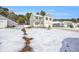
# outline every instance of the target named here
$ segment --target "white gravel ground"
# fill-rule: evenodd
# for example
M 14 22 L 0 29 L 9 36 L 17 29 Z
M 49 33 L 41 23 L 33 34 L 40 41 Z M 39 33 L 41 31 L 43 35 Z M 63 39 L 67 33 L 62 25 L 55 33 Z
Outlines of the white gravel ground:
M 16 52 L 20 50 L 24 47 L 24 40 L 22 39 L 23 35 L 23 33 L 19 30 L 15 29 L 11 29 L 7 28 L 9 29 L 5 28 L 7 29 L 0 29 L 0 52 Z
M 60 52 L 58 51 L 62 52 L 65 51 L 65 52 L 69 51 L 70 52 L 79 52 L 79 33 L 78 32 L 68 31 L 69 30 L 65 31 L 67 30 L 52 29 L 51 30 L 38 28 L 33 28 L 29 29 L 26 29 L 27 32 L 30 38 L 31 36 L 33 39 L 31 42 L 30 46 L 32 47 L 34 52 Z M 0 29 L 0 52 L 16 52 L 20 50 L 24 47 L 24 40 L 22 39 L 23 35 L 23 34 L 18 27 L 18 29 L 13 29 L 7 28 L 9 29 L 5 28 L 7 29 Z
M 67 52 L 67 51 L 71 52 L 75 52 L 79 51 L 79 33 L 77 32 L 69 31 L 54 29 L 49 30 L 47 29 L 42 29 L 38 28 L 38 29 L 33 28 L 31 29 L 26 29 L 29 36 L 30 36 L 34 39 L 31 41 L 31 47 L 32 47 L 34 52 L 59 52 L 59 51 L 63 52 L 63 51 Z

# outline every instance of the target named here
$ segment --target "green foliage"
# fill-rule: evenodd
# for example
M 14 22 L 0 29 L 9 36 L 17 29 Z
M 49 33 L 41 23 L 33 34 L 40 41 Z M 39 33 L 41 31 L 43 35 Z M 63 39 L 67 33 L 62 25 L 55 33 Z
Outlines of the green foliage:
M 79 20 L 79 18 L 76 19 Z
M 0 8 L 2 8 L 1 5 Z
M 79 18 L 72 18 L 70 19 L 54 19 L 54 21 L 71 21 L 75 23 L 79 22 Z
M 13 12 L 10 12 L 8 8 L 4 8 L 0 6 L 0 15 L 4 16 L 12 20 L 18 22 L 16 23 L 21 24 L 25 23 L 25 20 L 27 24 L 30 24 L 30 18 L 32 13 L 26 13 L 26 15 L 18 15 Z M 71 21 L 77 23 L 79 22 L 79 18 L 72 18 L 70 19 L 54 19 L 54 21 Z M 42 10 L 41 11 L 36 13 L 37 15 L 41 14 L 39 15 L 45 16 L 46 14 L 46 12 Z
M 21 31 L 23 31 L 24 35 L 27 35 L 25 28 L 22 28 Z
M 29 20 L 32 13 L 26 13 L 26 15 L 25 15 L 27 20 Z
M 46 12 L 42 10 L 40 11 L 40 15 L 45 16 L 46 14 Z
M 19 24 L 21 24 L 25 23 L 25 19 L 21 17 L 19 17 L 16 22 Z
M 7 8 L 0 7 L 1 10 L 2 8 L 2 10 L 7 12 L 8 11 L 10 10 Z
M 68 26 L 71 28 L 73 28 L 73 25 Z
M 4 16 L 5 17 L 9 16 L 8 15 L 8 12 L 2 11 L 1 13 L 0 11 L 0 15 Z
M 0 9 L 0 13 L 4 11 L 1 7 Z
M 48 29 L 51 29 L 51 26 L 49 24 Z
M 30 18 L 32 13 L 26 13 L 25 17 L 26 17 L 27 24 L 29 25 L 30 23 Z
M 9 13 L 7 17 L 10 19 L 14 20 L 15 22 L 17 17 L 17 16 L 14 12 L 10 12 L 12 13 Z
M 7 12 L 8 11 L 10 10 L 7 8 L 3 8 L 3 10 Z
M 0 6 L 0 15 L 7 17 L 9 9 L 8 8 L 4 8 Z

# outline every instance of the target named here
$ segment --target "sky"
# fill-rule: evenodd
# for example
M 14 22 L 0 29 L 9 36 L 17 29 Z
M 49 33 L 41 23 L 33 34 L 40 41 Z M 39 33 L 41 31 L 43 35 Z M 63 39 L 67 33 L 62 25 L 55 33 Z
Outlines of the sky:
M 55 19 L 68 18 L 79 18 L 79 6 L 2 6 L 8 8 L 9 10 L 15 12 L 17 14 L 23 14 L 23 15 L 27 13 L 28 12 L 37 13 L 35 12 L 40 12 L 42 10 L 46 12 L 47 14 L 51 16 Z

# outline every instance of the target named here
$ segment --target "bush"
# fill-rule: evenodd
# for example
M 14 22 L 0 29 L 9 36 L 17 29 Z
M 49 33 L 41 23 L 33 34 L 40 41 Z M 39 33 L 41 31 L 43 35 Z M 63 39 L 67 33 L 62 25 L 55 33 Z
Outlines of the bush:
M 70 25 L 70 28 L 73 28 L 73 25 Z
M 48 29 L 51 29 L 51 26 L 49 24 Z
M 21 31 L 23 31 L 25 36 L 26 35 L 27 35 L 25 28 L 21 29 Z

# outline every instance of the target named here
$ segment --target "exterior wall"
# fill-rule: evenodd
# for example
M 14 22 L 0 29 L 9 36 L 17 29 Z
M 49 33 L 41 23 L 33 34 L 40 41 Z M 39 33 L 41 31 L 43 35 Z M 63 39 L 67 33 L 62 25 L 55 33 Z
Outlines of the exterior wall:
M 64 27 L 68 27 L 68 25 L 66 24 L 64 24 Z
M 31 15 L 30 21 L 30 25 L 36 27 L 42 27 L 43 25 L 43 19 L 39 19 L 39 16 L 37 16 Z M 35 18 L 38 17 L 38 19 Z M 40 17 L 41 17 L 41 16 L 40 15 Z M 37 25 L 36 26 L 36 24 L 37 24 Z
M 30 18 L 30 25 L 35 27 L 49 27 L 49 26 L 52 27 L 52 21 L 53 21 L 51 17 L 51 21 L 49 19 L 47 21 L 46 18 L 47 16 L 45 16 L 44 17 L 40 15 L 36 15 L 34 16 L 34 15 L 31 15 L 31 18 Z M 37 19 L 36 19 L 37 16 Z M 48 18 L 49 18 L 49 17 Z
M 34 26 L 34 17 L 35 16 L 31 15 L 30 20 L 30 26 Z
M 54 22 L 53 27 L 64 27 L 64 24 L 60 23 L 55 23 Z
M 76 27 L 79 27 L 79 23 L 78 24 L 77 22 Z
M 50 27 L 48 26 L 52 27 L 53 18 L 52 20 L 52 17 L 50 21 L 50 17 L 46 17 L 49 19 L 47 21 L 45 16 L 44 21 L 44 26 L 46 27 Z
M 58 21 L 54 21 L 52 25 L 54 27 L 64 27 L 64 24 L 62 22 Z
M 16 26 L 17 24 L 17 23 L 7 18 L 0 15 L 0 28 L 11 27 L 12 26 Z
M 40 16 L 41 17 L 37 16 L 35 16 L 34 21 L 33 24 L 35 27 L 44 27 L 44 18 Z M 35 19 L 37 17 L 39 18 L 37 19 Z M 40 20 L 40 18 L 41 18 L 41 19 Z
M 70 29 L 70 25 L 71 26 L 75 28 L 75 24 L 72 22 L 63 22 L 64 26 L 65 27 L 69 27 Z
M 68 28 L 69 27 L 70 29 L 71 25 L 74 29 L 75 28 L 77 27 L 77 24 L 69 21 L 64 21 L 66 22 L 53 22 L 53 26 L 56 27 L 67 27 Z
M 0 28 L 3 28 L 7 27 L 7 20 L 0 20 Z
M 7 19 L 7 27 L 10 27 L 18 25 L 17 24 L 17 23 L 9 19 Z

